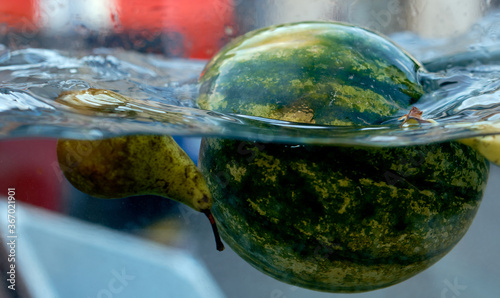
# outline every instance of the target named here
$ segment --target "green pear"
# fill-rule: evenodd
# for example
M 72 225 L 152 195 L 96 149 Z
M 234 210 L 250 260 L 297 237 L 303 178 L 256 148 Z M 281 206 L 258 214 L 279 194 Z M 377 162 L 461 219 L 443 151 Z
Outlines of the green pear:
M 491 134 L 489 135 L 462 139 L 456 140 L 476 150 L 484 156 L 488 160 L 498 166 L 500 166 L 500 123 L 481 123 L 479 124 L 474 124 L 469 128 L 474 128 L 483 133 Z M 412 107 L 408 114 L 403 115 L 399 120 L 403 120 L 402 127 L 414 125 L 419 125 L 422 123 L 426 123 L 437 124 L 438 122 L 432 119 L 426 119 L 422 118 L 423 112 L 416 107 Z
M 475 149 L 483 155 L 487 159 L 491 162 L 500 167 L 500 135 L 490 135 L 477 137 L 458 140 L 458 141 Z
M 215 221 L 210 210 L 212 206 L 212 197 L 203 176 L 196 166 L 189 157 L 170 136 L 150 135 L 132 135 L 99 140 L 89 140 L 59 139 L 57 149 L 58 161 L 61 169 L 65 176 L 72 185 L 79 190 L 95 197 L 109 199 L 151 194 L 173 199 L 205 214 L 210 221 L 215 237 L 217 248 L 221 252 L 224 248 Z M 125 111 L 135 111 L 137 100 L 117 93 L 110 90 L 90 88 L 86 90 L 68 91 L 63 92 L 54 100 L 59 104 L 63 105 L 81 114 L 94 115 L 96 112 L 123 116 L 129 115 Z M 154 113 L 150 113 L 146 110 L 142 112 L 147 119 L 155 120 L 158 115 Z
M 58 162 L 65 176 L 74 187 L 85 193 L 98 198 L 120 198 L 139 195 L 157 195 L 175 200 L 205 214 L 211 222 L 218 250 L 221 251 L 225 248 L 220 239 L 216 224 L 210 211 L 212 204 L 212 197 L 203 176 L 196 166 L 189 157 L 170 136 L 150 135 L 132 135 L 99 140 L 84 140 L 62 139 L 58 141 L 57 150 Z

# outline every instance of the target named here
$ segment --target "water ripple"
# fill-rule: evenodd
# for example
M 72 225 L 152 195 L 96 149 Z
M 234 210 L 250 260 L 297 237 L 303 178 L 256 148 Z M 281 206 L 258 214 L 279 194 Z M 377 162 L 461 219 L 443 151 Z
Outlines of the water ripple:
M 500 79 L 500 66 L 494 64 L 486 65 L 460 66 L 443 70 L 437 73 L 423 74 L 423 80 L 429 92 L 416 105 L 428 117 L 435 119 L 440 124 L 406 128 L 402 128 L 396 118 L 378 126 L 342 127 L 309 125 L 240 115 L 224 114 L 197 109 L 196 102 L 198 91 L 197 81 L 206 61 L 167 59 L 159 56 L 134 53 L 119 50 L 97 49 L 90 53 L 69 53 L 45 49 L 27 49 L 11 51 L 5 48 L 0 50 L 0 138 L 25 137 L 36 137 L 97 138 L 139 133 L 199 136 L 214 136 L 290 143 L 367 145 L 378 146 L 422 144 L 495 133 L 500 133 Z M 126 100 L 114 102 L 108 98 L 102 100 L 87 97 L 84 109 L 71 104 L 55 100 L 61 93 L 88 89 L 89 88 L 106 89 L 126 96 Z

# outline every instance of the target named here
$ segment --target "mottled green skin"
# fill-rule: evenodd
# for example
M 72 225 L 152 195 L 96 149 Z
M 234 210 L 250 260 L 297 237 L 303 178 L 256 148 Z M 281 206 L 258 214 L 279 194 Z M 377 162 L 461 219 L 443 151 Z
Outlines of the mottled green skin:
M 380 148 L 303 146 L 289 146 L 281 144 L 258 144 L 232 140 L 205 139 L 202 144 L 199 165 L 207 180 L 214 199 L 213 213 L 218 223 L 223 239 L 241 256 L 256 268 L 282 281 L 311 289 L 334 292 L 354 292 L 372 290 L 400 282 L 427 268 L 445 255 L 466 233 L 478 209 L 487 182 L 489 163 L 473 149 L 455 142 L 411 147 Z
M 420 98 L 423 92 L 418 80 L 418 71 L 422 68 L 419 64 L 393 43 L 375 33 L 356 27 L 339 23 L 323 22 L 307 22 L 270 27 L 247 34 L 226 46 L 206 67 L 201 79 L 199 106 L 204 109 L 292 121 L 325 125 L 353 125 L 376 124 L 386 120 Z
M 282 281 L 311 289 L 334 292 L 353 292 L 373 290 L 400 282 L 427 268 L 445 255 L 465 234 L 477 211 L 487 181 L 489 163 L 472 148 L 456 143 L 433 144 L 428 146 L 383 148 L 296 146 L 280 144 L 259 144 L 213 138 L 202 141 L 199 165 L 208 182 L 214 200 L 213 213 L 219 225 L 223 239 L 242 257 L 258 269 Z M 403 109 L 405 114 L 422 93 L 418 80 L 419 64 L 389 41 L 369 31 L 343 24 L 315 22 L 277 26 L 250 33 L 229 45 L 208 64 L 202 77 L 199 101 L 200 108 L 299 122 L 326 125 L 348 125 L 377 124 L 392 117 Z

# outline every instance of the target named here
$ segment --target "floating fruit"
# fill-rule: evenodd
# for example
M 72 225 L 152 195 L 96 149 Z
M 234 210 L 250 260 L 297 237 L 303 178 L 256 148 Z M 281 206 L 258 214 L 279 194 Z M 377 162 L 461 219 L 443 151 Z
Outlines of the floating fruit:
M 132 135 L 98 140 L 86 140 L 64 139 L 58 140 L 57 150 L 58 162 L 65 176 L 72 185 L 79 190 L 94 197 L 110 199 L 141 195 L 157 195 L 175 200 L 205 214 L 210 220 L 214 233 L 218 250 L 223 250 L 224 246 L 220 240 L 217 229 L 210 210 L 212 206 L 212 197 L 209 191 L 204 178 L 196 166 L 189 157 L 170 136 L 148 135 Z M 115 98 L 116 93 L 110 91 L 95 89 L 88 91 L 63 94 L 65 100 L 70 100 L 72 95 L 80 97 L 72 101 L 75 105 L 82 96 L 86 97 L 86 102 L 93 102 L 104 96 L 114 98 L 119 101 L 122 97 Z
M 220 227 L 222 237 L 234 251 L 259 270 L 282 281 L 310 289 L 333 292 L 358 292 L 372 290 L 396 284 L 426 269 L 448 253 L 466 233 L 479 207 L 489 173 L 489 162 L 473 148 L 456 142 L 437 143 L 419 146 L 396 147 L 326 146 L 263 143 L 206 137 L 202 142 L 199 164 L 214 198 L 213 214 Z M 307 22 L 270 27 L 252 32 L 232 42 L 209 62 L 200 80 L 199 106 L 203 109 L 312 124 L 353 126 L 378 124 L 406 113 L 424 92 L 419 80 L 421 65 L 390 41 L 372 32 L 345 24 L 321 22 Z

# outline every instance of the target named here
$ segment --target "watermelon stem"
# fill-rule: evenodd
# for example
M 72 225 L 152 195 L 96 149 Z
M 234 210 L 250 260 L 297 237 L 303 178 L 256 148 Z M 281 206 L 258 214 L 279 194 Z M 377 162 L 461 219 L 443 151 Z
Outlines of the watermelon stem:
M 201 210 L 207 217 L 209 220 L 211 224 L 215 239 L 216 243 L 216 247 L 218 251 L 223 251 L 225 248 L 220 237 L 216 223 L 214 218 L 212 214 L 209 209 L 205 209 L 207 210 Z

